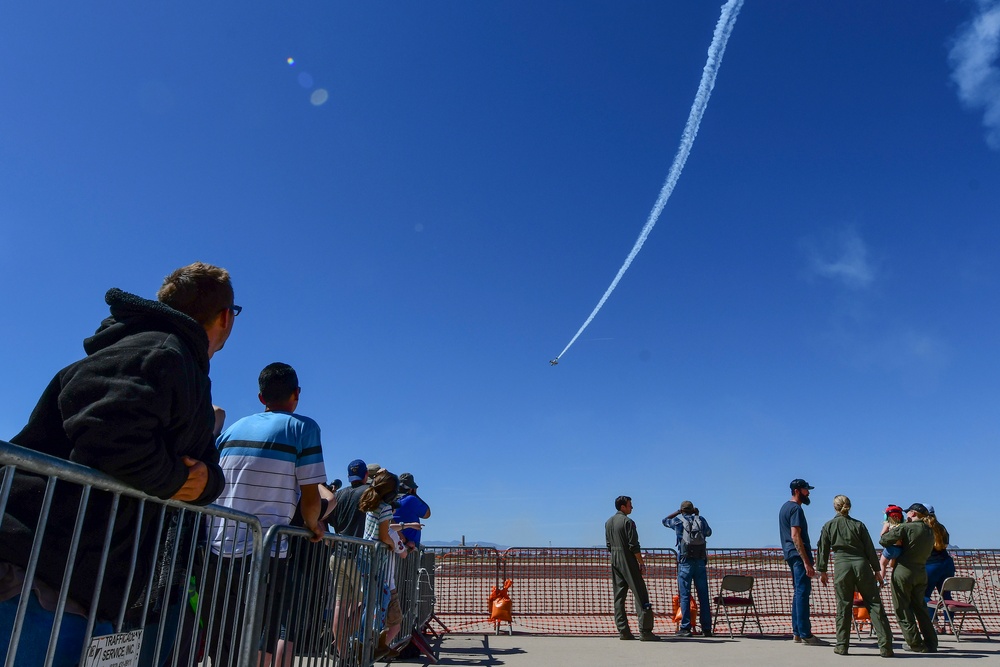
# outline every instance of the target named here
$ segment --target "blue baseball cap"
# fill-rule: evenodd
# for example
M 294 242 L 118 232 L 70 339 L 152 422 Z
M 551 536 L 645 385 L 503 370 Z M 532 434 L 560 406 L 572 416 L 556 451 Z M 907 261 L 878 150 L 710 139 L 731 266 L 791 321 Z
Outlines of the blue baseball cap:
M 349 481 L 354 482 L 363 481 L 367 473 L 367 465 L 362 459 L 354 459 L 348 466 L 348 477 Z

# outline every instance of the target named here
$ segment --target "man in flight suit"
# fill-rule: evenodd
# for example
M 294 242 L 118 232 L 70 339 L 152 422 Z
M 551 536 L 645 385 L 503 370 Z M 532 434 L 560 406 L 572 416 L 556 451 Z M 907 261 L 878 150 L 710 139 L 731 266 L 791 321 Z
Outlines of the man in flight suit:
M 893 571 L 891 584 L 893 601 L 899 625 L 908 646 L 913 652 L 937 652 L 938 640 L 923 594 L 927 583 L 926 562 L 934 547 L 934 531 L 923 521 L 928 515 L 927 507 L 919 503 L 915 503 L 907 509 L 908 521 L 893 527 L 880 537 L 881 546 L 890 546 L 902 538 L 902 552 Z
M 633 510 L 631 497 L 619 496 L 615 501 L 616 513 L 605 524 L 607 546 L 611 554 L 611 563 L 614 592 L 615 622 L 622 640 L 630 640 L 635 639 L 629 627 L 625 609 L 626 592 L 631 589 L 635 603 L 641 632 L 639 637 L 643 641 L 655 641 L 660 638 L 652 633 L 653 621 L 652 610 L 647 589 L 643 579 L 643 574 L 645 570 L 635 524 L 628 516 Z

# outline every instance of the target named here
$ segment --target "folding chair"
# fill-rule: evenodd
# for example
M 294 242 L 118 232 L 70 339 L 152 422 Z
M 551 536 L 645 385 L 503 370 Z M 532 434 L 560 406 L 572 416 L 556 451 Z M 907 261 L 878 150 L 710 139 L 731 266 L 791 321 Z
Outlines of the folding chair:
M 964 623 L 965 615 L 970 612 L 974 612 L 980 623 L 987 641 L 990 638 L 981 615 L 975 603 L 973 590 L 975 586 L 975 579 L 971 577 L 948 577 L 942 584 L 939 591 L 939 598 L 932 612 L 932 617 L 936 617 L 940 611 L 945 623 L 951 627 L 951 631 L 955 635 L 956 641 L 960 641 L 960 633 Z M 948 592 L 967 594 L 965 599 L 945 599 L 944 594 Z M 954 623 L 955 614 L 961 614 L 957 630 Z
M 871 623 L 870 614 L 870 610 L 865 604 L 863 599 L 860 594 L 856 591 L 854 595 L 852 613 L 852 618 L 853 626 L 857 634 L 859 642 L 862 640 L 862 627 L 867 623 L 870 638 L 875 634 Z
M 712 631 L 714 632 L 719 619 L 718 609 L 721 608 L 726 618 L 726 622 L 729 629 L 730 637 L 733 637 L 733 625 L 728 611 L 728 607 L 743 607 L 744 611 L 741 626 L 740 634 L 744 634 L 745 625 L 748 613 L 752 607 L 759 632 L 763 634 L 762 628 L 752 593 L 752 588 L 754 584 L 754 577 L 750 576 L 730 575 L 725 575 L 721 582 L 719 595 L 714 600 L 716 611 Z M 747 595 L 731 595 L 731 593 L 744 593 Z

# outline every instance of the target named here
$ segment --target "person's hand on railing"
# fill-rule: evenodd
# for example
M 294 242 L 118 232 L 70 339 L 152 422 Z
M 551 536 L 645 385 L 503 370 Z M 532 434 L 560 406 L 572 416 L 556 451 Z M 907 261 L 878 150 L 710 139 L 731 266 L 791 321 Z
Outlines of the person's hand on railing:
M 313 534 L 309 538 L 311 542 L 316 543 L 322 541 L 325 535 L 325 531 L 319 522 L 312 522 L 312 525 L 308 525 L 304 526 Z

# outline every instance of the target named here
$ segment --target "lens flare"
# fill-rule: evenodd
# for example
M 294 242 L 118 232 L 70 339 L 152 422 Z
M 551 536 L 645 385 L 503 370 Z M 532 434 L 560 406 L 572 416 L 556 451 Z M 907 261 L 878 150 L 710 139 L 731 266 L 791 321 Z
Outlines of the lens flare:
M 286 60 L 286 61 L 289 66 L 293 66 L 295 65 L 295 61 L 294 58 L 290 57 L 289 56 Z
M 321 106 L 327 101 L 329 96 L 328 91 L 322 88 L 318 88 L 312 92 L 310 98 L 310 102 L 315 106 Z

